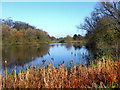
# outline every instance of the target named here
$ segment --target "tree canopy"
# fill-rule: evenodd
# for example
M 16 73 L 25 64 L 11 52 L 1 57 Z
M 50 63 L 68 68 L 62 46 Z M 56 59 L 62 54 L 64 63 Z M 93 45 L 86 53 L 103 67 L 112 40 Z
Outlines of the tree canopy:
M 30 25 L 27 23 L 19 21 L 14 21 L 10 19 L 4 20 L 5 19 L 1 19 L 2 23 L 2 43 L 5 44 L 30 44 L 42 42 L 48 42 L 49 40 L 49 35 L 45 31 L 38 29 L 35 27 L 31 25 Z
M 105 1 L 106 2 L 98 2 L 97 7 L 93 10 L 95 11 L 91 12 L 91 16 L 90 17 L 86 17 L 83 24 L 79 24 L 81 25 L 77 27 L 80 29 L 83 29 L 87 31 L 87 33 L 85 37 L 87 40 L 87 46 L 89 46 L 93 48 L 101 49 L 105 47 L 109 47 L 109 45 L 111 46 L 113 45 L 117 47 L 120 45 L 120 1 L 113 1 L 109 2 Z

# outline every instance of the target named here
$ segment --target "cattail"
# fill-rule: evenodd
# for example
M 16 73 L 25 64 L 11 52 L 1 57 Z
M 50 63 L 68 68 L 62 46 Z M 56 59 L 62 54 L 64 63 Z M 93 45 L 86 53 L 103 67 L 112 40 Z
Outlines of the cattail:
M 42 74 L 45 85 L 46 88 L 48 88 L 48 86 L 45 76 L 45 71 L 44 62 L 46 61 L 43 61 L 42 68 L 43 66 L 43 70 Z
M 49 83 L 49 77 L 50 67 L 48 63 L 47 68 L 48 70 L 47 75 L 47 79 Z
M 72 61 L 70 62 L 71 66 L 71 74 L 73 70 L 73 65 Z
M 44 61 L 42 65 L 43 69 L 43 77 L 45 77 L 45 72 Z
M 43 64 L 44 64 L 46 60 L 42 60 Z
M 54 58 L 51 58 L 53 65 L 54 67 Z
M 63 60 L 62 67 L 64 67 L 64 62 Z
M 14 76 L 15 80 L 16 83 L 16 78 L 17 80 L 16 75 L 16 65 L 14 71 L 15 72 Z
M 28 71 L 28 68 L 27 63 L 25 66 Z
M 64 60 L 62 65 L 63 71 L 62 69 L 63 73 L 63 75 L 65 70 L 64 67 Z
M 6 81 L 7 79 L 7 67 L 5 71 Z
M 67 68 L 65 71 L 66 71 L 65 74 L 67 77 L 68 73 Z
M 103 56 L 103 66 L 105 66 L 105 58 Z
M 54 61 L 54 58 L 51 58 L 52 61 Z
M 50 55 L 49 51 L 48 54 L 49 55 Z
M 74 73 L 76 73 L 76 64 L 74 67 Z
M 49 72 L 50 67 L 49 64 L 47 66 Z
M 44 76 L 44 79 L 45 87 L 48 88 L 48 84 Z
M 29 70 L 27 70 L 26 77 L 27 82 L 28 80 Z
M 21 72 L 19 72 L 19 74 L 20 82 L 22 80 L 21 77 Z
M 39 88 L 41 88 L 41 84 L 39 80 L 38 87 Z
M 1 72 L 0 74 L 0 90 L 2 90 L 2 83 L 1 76 Z

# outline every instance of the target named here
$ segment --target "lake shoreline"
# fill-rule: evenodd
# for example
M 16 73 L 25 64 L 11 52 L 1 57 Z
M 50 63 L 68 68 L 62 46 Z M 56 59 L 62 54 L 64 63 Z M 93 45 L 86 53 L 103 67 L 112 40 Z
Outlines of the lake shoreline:
M 3 45 L 7 46 L 8 45 L 37 45 L 42 44 L 55 43 L 60 43 L 60 41 L 52 41 L 48 42 L 41 42 L 37 43 L 33 42 L 27 43 L 22 44 L 24 43 L 12 44 L 8 44 L 10 43 L 4 44 L 3 43 L 0 45 L 4 46 Z M 79 41 L 66 41 L 63 43 L 79 43 L 84 44 L 80 42 L 83 42 L 81 40 Z

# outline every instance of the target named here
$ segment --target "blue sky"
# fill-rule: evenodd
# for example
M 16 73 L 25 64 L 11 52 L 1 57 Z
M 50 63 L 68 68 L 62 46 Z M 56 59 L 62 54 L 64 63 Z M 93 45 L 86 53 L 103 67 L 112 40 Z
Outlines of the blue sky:
M 36 26 L 36 27 L 45 31 L 51 36 L 60 37 L 65 37 L 67 35 L 73 36 L 75 34 L 79 34 L 84 35 L 85 31 L 83 30 L 79 30 L 75 27 L 81 23 L 84 23 L 84 19 L 87 15 L 88 17 L 92 11 L 93 11 L 96 4 L 96 2 L 5 2 L 3 3 L 2 4 L 2 18 L 5 19 L 9 18 L 10 17 L 15 21 L 22 21 L 30 24 L 31 25 Z

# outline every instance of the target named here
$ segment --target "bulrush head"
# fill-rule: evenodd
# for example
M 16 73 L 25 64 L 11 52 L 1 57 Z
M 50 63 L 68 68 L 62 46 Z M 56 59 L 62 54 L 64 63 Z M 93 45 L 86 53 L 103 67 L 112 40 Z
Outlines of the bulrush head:
M 63 63 L 60 65 L 64 66 L 64 60 Z
M 52 61 L 54 61 L 54 58 L 51 58 Z
M 42 60 L 43 64 L 46 60 Z
M 48 54 L 49 55 L 50 55 L 49 51 Z
M 42 60 L 43 65 L 44 64 L 46 60 Z
M 43 58 L 43 55 L 39 56 L 42 58 Z

